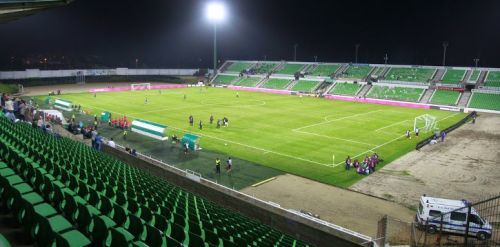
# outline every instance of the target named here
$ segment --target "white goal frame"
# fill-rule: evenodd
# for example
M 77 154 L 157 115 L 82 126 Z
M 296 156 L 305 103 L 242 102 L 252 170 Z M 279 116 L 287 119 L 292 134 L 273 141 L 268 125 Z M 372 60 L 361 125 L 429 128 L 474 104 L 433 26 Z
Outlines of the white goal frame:
M 147 90 L 151 89 L 151 83 L 134 83 L 136 84 L 131 84 L 130 87 L 131 87 L 131 91 L 142 90 Z
M 417 116 L 414 121 L 414 126 L 413 130 L 415 131 L 417 128 L 421 131 L 426 132 L 434 131 L 434 130 L 438 129 L 437 124 L 437 118 L 433 116 L 428 114 L 423 114 L 425 115 Z

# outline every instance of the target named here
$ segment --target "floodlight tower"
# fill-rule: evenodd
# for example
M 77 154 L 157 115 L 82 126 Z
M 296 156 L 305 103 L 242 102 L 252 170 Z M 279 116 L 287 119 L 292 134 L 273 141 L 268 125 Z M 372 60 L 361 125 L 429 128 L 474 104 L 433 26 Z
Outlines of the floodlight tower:
M 477 58 L 474 58 L 473 60 L 475 64 L 475 68 L 477 69 L 479 60 L 481 59 Z
M 213 72 L 212 76 L 215 76 L 217 69 L 217 24 L 222 21 L 226 20 L 226 7 L 220 2 L 211 2 L 206 5 L 206 16 L 209 21 L 213 23 L 214 30 L 213 53 Z
M 448 41 L 444 41 L 442 44 L 443 48 L 443 66 L 445 66 L 446 58 L 446 54 L 447 48 L 449 44 L 449 42 Z
M 358 52 L 360 45 L 358 42 L 356 45 L 355 43 L 355 64 L 359 63 L 358 62 Z

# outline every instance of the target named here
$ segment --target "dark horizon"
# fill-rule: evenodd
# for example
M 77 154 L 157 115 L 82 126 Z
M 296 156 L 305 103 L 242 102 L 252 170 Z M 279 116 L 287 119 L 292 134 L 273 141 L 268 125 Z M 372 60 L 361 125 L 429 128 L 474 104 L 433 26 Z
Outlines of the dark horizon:
M 344 2 L 322 1 L 312 2 L 294 1 L 234 0 L 225 2 L 229 10 L 228 20 L 218 26 L 218 60 L 293 60 L 293 45 L 298 44 L 297 61 L 311 62 L 318 55 L 318 62 L 354 62 L 355 44 L 360 43 L 358 63 L 384 63 L 384 53 L 389 55 L 389 64 L 430 65 L 441 65 L 443 52 L 442 41 L 449 41 L 446 62 L 447 66 L 474 66 L 473 58 L 479 58 L 481 67 L 500 67 L 500 1 L 489 0 L 480 2 L 447 0 L 439 1 L 352 1 Z M 203 11 L 206 1 L 187 0 L 179 1 L 150 0 L 146 1 L 118 0 L 77 0 L 68 6 L 45 11 L 31 16 L 0 25 L 1 40 L 0 53 L 0 69 L 6 69 L 74 67 L 81 66 L 87 68 L 120 67 L 135 68 L 135 58 L 139 60 L 137 67 L 162 68 L 204 68 L 212 66 L 212 25 L 206 21 Z M 49 61 L 46 65 L 38 62 L 46 56 Z M 30 58 L 31 63 L 27 66 L 25 58 Z

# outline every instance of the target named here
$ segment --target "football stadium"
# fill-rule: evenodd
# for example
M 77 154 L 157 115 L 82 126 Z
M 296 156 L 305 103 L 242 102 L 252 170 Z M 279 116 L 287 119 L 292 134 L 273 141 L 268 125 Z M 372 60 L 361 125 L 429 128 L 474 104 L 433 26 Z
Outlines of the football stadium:
M 447 41 L 442 43 L 442 64 L 430 62 L 391 64 L 385 52 L 384 61 L 358 61 L 359 43 L 355 44 L 355 59 L 322 60 L 297 58 L 298 44 L 293 44 L 293 59 L 256 59 L 260 55 L 225 57 L 219 50 L 217 36 L 223 23 L 239 17 L 228 13 L 237 3 L 204 2 L 200 7 L 211 26 L 207 61 L 192 55 L 198 66 L 151 67 L 137 57 L 130 64 L 98 65 L 96 56 L 75 59 L 60 55 L 17 58 L 13 55 L 0 64 L 0 91 L 2 95 L 0 121 L 0 246 L 305 246 L 500 246 L 500 173 L 498 169 L 500 138 L 500 66 L 481 65 L 475 56 L 473 64 L 446 65 Z M 42 18 L 71 18 L 70 13 L 85 13 L 96 3 L 77 1 L 0 1 L 0 21 L 7 31 L 23 25 L 37 26 Z M 201 3 L 183 3 L 190 8 Z M 169 3 L 182 10 L 183 4 Z M 185 53 L 176 62 L 191 56 Z M 21 31 L 11 33 L 24 37 Z

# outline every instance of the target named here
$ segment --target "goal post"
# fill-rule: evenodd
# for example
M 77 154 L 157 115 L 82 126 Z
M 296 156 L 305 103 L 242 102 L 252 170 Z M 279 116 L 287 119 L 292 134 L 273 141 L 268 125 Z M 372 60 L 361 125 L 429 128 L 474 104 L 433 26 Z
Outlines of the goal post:
M 151 87 L 151 83 L 134 83 L 136 84 L 131 84 L 131 91 L 142 90 L 149 90 Z
M 413 130 L 415 131 L 417 128 L 421 131 L 424 132 L 428 132 L 433 131 L 437 129 L 437 122 L 436 117 L 433 116 L 428 114 L 424 114 L 415 118 L 414 122 L 414 126 Z

